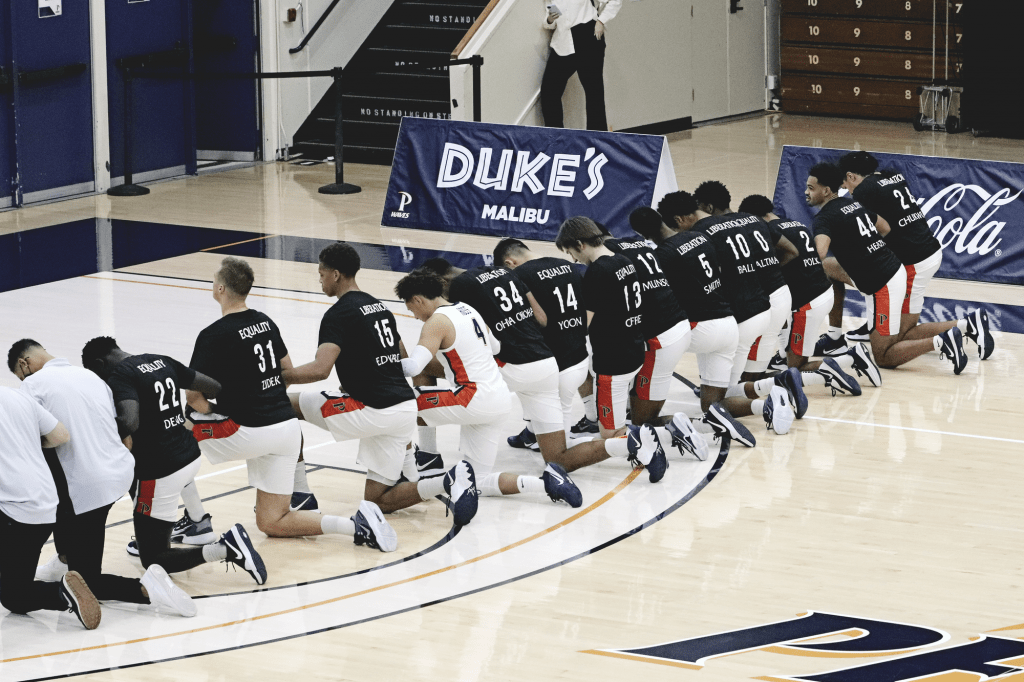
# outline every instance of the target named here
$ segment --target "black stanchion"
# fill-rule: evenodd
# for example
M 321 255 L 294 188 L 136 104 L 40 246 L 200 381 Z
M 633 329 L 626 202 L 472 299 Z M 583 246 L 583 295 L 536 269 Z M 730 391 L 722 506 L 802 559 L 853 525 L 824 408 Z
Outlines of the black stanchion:
M 124 179 L 124 184 L 107 189 L 107 194 L 111 196 L 140 196 L 150 194 L 150 189 L 140 185 L 133 184 L 132 163 L 132 121 L 133 99 L 133 81 L 131 69 L 125 68 L 124 73 L 124 137 L 123 141 L 124 155 L 123 165 Z
M 343 68 L 335 68 L 331 70 L 335 99 L 335 148 L 334 152 L 335 174 L 335 182 L 318 188 L 318 193 L 336 195 L 361 193 L 361 187 L 344 182 L 343 153 L 343 87 L 342 83 L 343 73 Z
M 482 122 L 481 87 L 481 67 L 483 64 L 483 57 L 480 55 L 473 55 L 470 59 L 473 71 L 473 106 L 474 108 L 473 117 L 474 122 Z

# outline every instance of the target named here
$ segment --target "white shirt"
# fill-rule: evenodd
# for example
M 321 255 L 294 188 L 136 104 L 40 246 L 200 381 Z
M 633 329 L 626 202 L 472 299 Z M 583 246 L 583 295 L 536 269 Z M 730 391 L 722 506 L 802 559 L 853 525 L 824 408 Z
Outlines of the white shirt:
M 42 451 L 40 437 L 53 431 L 59 422 L 56 418 L 24 393 L 0 386 L 0 512 L 19 523 L 28 524 L 47 524 L 55 522 L 58 499 L 55 485 Z
M 610 20 L 616 16 L 621 7 L 621 0 L 609 0 L 603 3 L 599 0 L 595 0 L 599 5 L 603 4 L 600 14 L 590 0 L 545 0 L 545 4 L 555 4 L 562 13 L 552 25 L 547 22 L 547 13 L 546 8 L 542 24 L 544 28 L 554 31 L 550 44 L 551 49 L 561 56 L 566 56 L 574 54 L 575 50 L 571 31 L 572 27 L 594 20 L 601 21 L 606 27 Z
M 81 514 L 115 502 L 129 490 L 134 478 L 134 458 L 118 437 L 115 420 L 116 416 L 111 389 L 96 374 L 83 368 L 71 366 L 66 359 L 56 358 L 46 363 L 43 368 L 25 379 L 23 389 L 68 428 L 71 437 L 70 442 L 55 448 L 66 477 L 75 514 Z
M 481 412 L 494 413 L 507 412 L 510 408 L 511 398 L 508 388 L 493 357 L 486 325 L 477 311 L 465 302 L 438 307 L 434 314 L 448 317 L 455 330 L 455 341 L 450 347 L 439 349 L 436 356 L 444 369 L 447 381 L 455 388 L 462 386 L 471 387 L 469 402 L 464 406 Z

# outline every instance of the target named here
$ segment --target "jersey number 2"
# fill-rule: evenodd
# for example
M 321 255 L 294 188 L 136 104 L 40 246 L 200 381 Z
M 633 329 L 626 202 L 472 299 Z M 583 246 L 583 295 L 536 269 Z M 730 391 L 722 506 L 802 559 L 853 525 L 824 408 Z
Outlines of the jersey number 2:
M 161 412 L 168 410 L 171 407 L 164 402 L 166 396 L 164 386 L 159 380 L 154 383 L 154 390 L 159 396 L 159 408 Z M 176 408 L 181 407 L 178 398 L 178 390 L 174 382 L 171 378 L 166 378 L 167 391 L 170 395 L 173 406 Z

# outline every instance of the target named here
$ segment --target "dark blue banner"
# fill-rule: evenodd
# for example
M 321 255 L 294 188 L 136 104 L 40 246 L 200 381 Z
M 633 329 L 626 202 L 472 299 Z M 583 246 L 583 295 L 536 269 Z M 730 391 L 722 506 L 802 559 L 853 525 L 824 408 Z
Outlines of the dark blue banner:
M 585 215 L 605 224 L 617 237 L 631 234 L 628 221 L 629 212 L 640 206 L 648 206 L 676 187 L 665 138 L 656 136 L 477 123 L 407 117 L 402 122 L 381 222 L 386 226 L 545 240 L 554 240 L 561 222 L 574 215 Z
M 880 168 L 895 168 L 903 174 L 928 220 L 929 226 L 943 247 L 943 263 L 936 276 L 940 277 L 1024 285 L 1024 165 L 1000 162 L 878 153 L 871 152 L 880 161 Z M 806 205 L 804 194 L 809 168 L 821 161 L 836 162 L 847 150 L 784 146 L 774 198 L 777 214 L 811 225 L 815 210 Z

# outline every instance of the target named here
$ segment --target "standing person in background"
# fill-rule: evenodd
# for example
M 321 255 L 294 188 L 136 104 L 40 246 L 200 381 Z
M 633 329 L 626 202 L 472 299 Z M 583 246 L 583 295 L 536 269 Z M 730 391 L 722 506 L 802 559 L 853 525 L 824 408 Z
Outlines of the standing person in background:
M 577 72 L 586 97 L 587 130 L 608 131 L 604 93 L 603 68 L 606 45 L 604 38 L 606 23 L 616 16 L 621 6 L 621 0 L 593 3 L 589 0 L 557 0 L 546 4 L 548 14 L 543 24 L 546 29 L 553 30 L 548 59 L 542 81 L 540 98 L 545 127 L 564 128 L 562 98 L 566 85 L 573 74 Z

